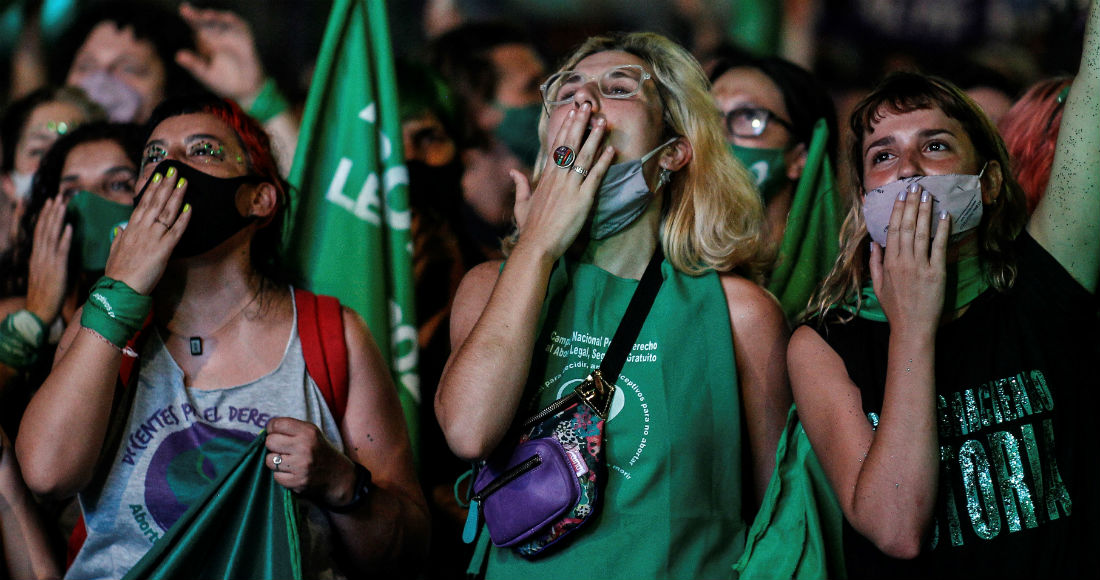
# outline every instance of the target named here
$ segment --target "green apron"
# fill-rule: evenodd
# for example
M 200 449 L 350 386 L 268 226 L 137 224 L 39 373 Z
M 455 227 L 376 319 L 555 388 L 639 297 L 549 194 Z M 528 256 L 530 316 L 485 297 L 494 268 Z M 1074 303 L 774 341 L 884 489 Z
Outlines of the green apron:
M 717 275 L 713 271 L 696 278 L 676 272 L 667 261 L 662 264 L 664 282 L 622 372 L 606 429 L 608 472 L 602 506 L 597 516 L 567 540 L 564 548 L 530 562 L 509 549 L 491 548 L 486 577 L 508 579 L 567 578 L 578 580 L 589 578 L 721 578 L 730 576 L 730 567 L 743 550 L 746 526 L 742 516 L 742 467 L 741 412 L 727 303 Z M 552 272 L 527 388 L 528 408 L 536 411 L 564 394 L 598 366 L 638 283 L 634 280 L 618 278 L 597 267 L 562 260 Z

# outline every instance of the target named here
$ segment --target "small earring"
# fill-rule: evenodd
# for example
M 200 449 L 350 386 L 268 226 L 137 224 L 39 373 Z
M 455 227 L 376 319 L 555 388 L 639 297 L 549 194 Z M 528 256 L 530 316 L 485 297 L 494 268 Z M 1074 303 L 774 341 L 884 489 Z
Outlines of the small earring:
M 666 168 L 661 168 L 658 177 L 658 187 L 664 186 L 670 182 L 672 172 Z

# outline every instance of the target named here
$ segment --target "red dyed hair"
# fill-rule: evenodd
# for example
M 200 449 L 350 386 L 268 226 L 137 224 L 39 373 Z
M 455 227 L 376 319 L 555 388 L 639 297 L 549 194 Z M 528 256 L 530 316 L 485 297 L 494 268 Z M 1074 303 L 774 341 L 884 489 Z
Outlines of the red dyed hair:
M 278 195 L 277 207 L 266 225 L 258 231 L 251 246 L 253 266 L 269 278 L 279 279 L 284 278 L 278 267 L 278 260 L 282 245 L 284 226 L 289 199 L 290 184 L 280 175 L 272 150 L 269 137 L 258 121 L 246 114 L 234 101 L 220 98 L 211 93 L 170 98 L 163 101 L 153 112 L 146 126 L 146 141 L 156 127 L 166 119 L 182 115 L 205 113 L 216 117 L 232 130 L 245 153 L 248 171 L 274 186 Z
M 1072 77 L 1059 77 L 1042 81 L 1032 86 L 1001 119 L 999 127 L 1012 160 L 1016 178 L 1026 193 L 1028 215 L 1033 211 L 1044 194 L 1048 183 L 1064 108 L 1064 97 L 1059 98 L 1072 81 Z

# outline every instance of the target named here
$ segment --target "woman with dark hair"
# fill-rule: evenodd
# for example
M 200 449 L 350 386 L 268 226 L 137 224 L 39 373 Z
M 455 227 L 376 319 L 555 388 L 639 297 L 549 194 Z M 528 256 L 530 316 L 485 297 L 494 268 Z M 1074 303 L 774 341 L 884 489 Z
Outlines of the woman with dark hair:
M 152 116 L 139 176 L 142 187 L 133 214 L 112 245 L 103 278 L 94 285 L 79 317 L 62 338 L 53 371 L 28 406 L 16 444 L 29 488 L 48 497 L 79 495 L 89 535 L 68 573 L 74 577 L 121 577 L 150 549 L 149 534 L 163 535 L 213 479 L 261 432 L 266 432 L 264 464 L 279 485 L 289 489 L 302 501 L 301 552 L 304 569 L 319 577 L 358 577 L 370 572 L 395 573 L 414 569 L 426 539 L 426 507 L 412 467 L 411 451 L 396 393 L 380 355 L 361 318 L 344 308 L 341 315 L 348 358 L 346 404 L 341 420 L 306 368 L 298 327 L 299 314 L 290 287 L 276 282 L 276 255 L 289 185 L 279 176 L 266 133 L 233 103 L 207 96 L 165 102 Z M 138 354 L 137 381 L 129 388 L 130 403 L 116 407 L 116 387 L 123 358 Z M 149 434 L 137 448 L 106 434 L 114 431 Z M 173 416 L 148 430 L 148 418 Z M 127 346 L 140 331 L 140 343 Z M 205 460 L 188 461 L 196 452 Z
M 734 156 L 751 171 L 765 206 L 768 235 L 779 255 L 775 266 L 769 274 L 767 287 L 781 302 L 788 317 L 794 320 L 805 308 L 813 292 L 832 266 L 838 250 L 836 240 L 841 220 L 841 210 L 834 177 L 837 138 L 836 111 L 830 95 L 815 76 L 797 65 L 777 57 L 746 57 L 718 61 L 711 75 L 711 90 L 725 123 L 726 139 Z
M 1094 295 L 1100 275 L 1100 126 L 1095 95 L 1100 94 L 1100 13 L 1094 1 L 1090 9 L 1081 66 L 1066 100 L 1061 134 L 1047 191 L 1029 221 L 1024 193 L 1012 177 L 1008 153 L 996 129 L 974 101 L 948 82 L 914 73 L 894 73 L 858 104 L 849 121 L 854 134 L 849 153 L 856 184 L 845 225 L 843 253 L 814 303 L 815 316 L 794 332 L 787 355 L 798 412 L 846 517 L 844 545 L 849 577 L 1081 577 L 1096 569 L 1097 509 L 1092 451 L 1096 437 L 1091 413 L 1098 403 L 1092 371 Z

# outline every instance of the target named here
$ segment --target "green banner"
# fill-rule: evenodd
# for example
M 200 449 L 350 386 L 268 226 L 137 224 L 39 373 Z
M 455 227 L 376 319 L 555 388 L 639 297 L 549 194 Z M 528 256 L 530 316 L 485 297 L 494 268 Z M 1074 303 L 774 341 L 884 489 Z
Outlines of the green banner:
M 249 443 L 242 442 L 240 458 L 188 509 L 125 576 L 123 580 L 164 580 L 239 579 L 298 580 L 302 578 L 298 510 L 291 492 L 274 481 L 272 472 L 266 466 L 266 430 Z
M 295 159 L 289 180 L 297 190 L 291 201 L 292 225 L 288 241 L 288 259 L 301 284 L 315 292 L 335 296 L 359 313 L 366 321 L 390 368 L 399 392 L 415 454 L 418 438 L 418 410 L 420 392 L 417 375 L 417 334 L 415 321 L 407 170 L 404 166 L 394 68 L 384 0 L 336 0 L 327 26 L 306 105 Z

